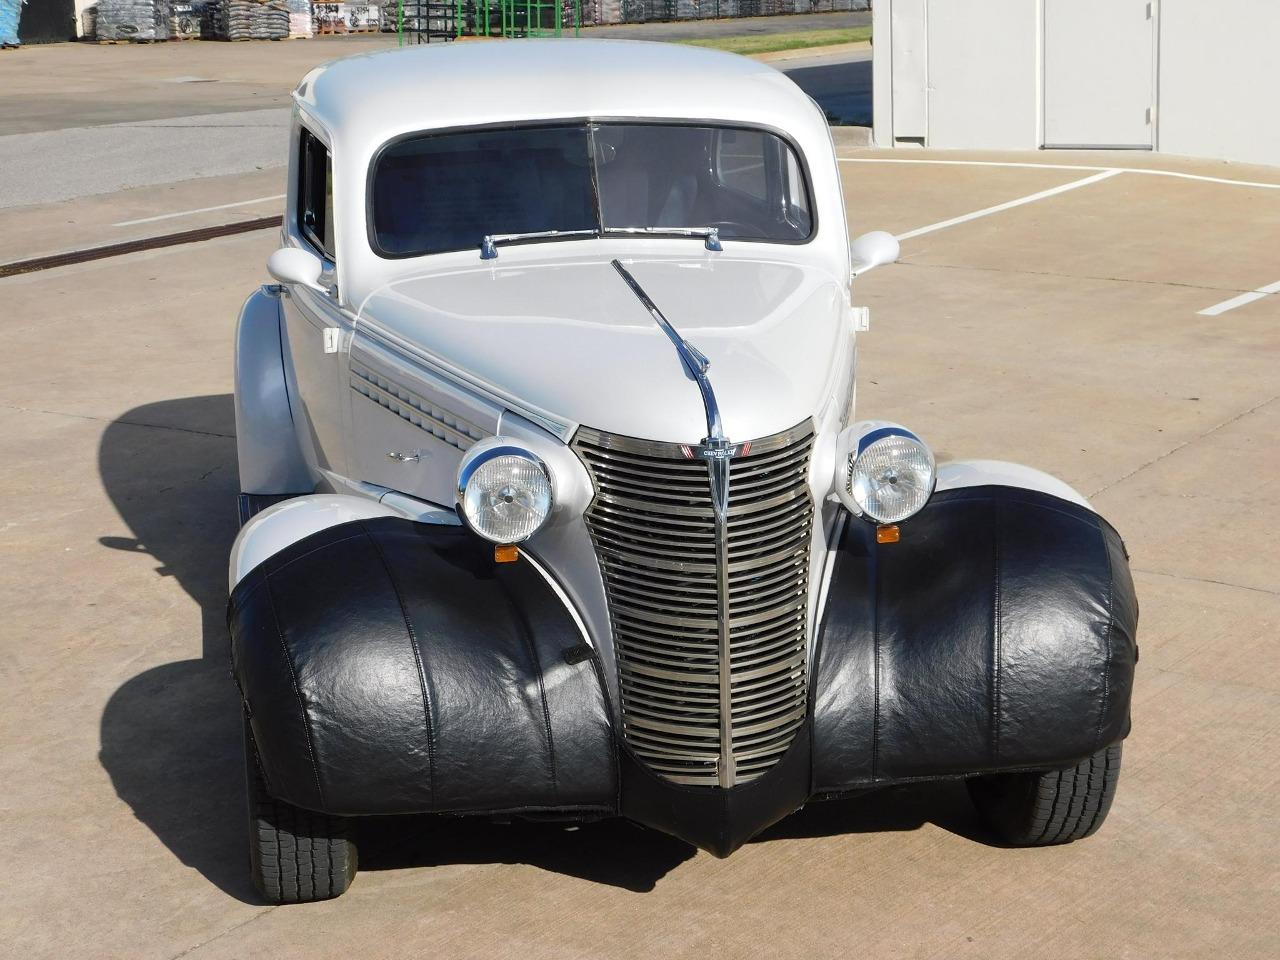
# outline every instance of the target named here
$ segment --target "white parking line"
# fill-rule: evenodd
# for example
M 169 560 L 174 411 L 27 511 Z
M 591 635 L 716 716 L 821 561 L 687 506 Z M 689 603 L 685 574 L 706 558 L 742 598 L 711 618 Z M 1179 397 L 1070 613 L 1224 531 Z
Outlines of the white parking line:
M 1037 201 L 1104 180 L 1123 172 L 1119 170 L 1106 170 L 1091 176 L 1001 204 L 912 230 L 896 236 L 899 241 L 903 241 Z
M 1218 184 L 1280 190 L 1280 183 L 1246 181 L 1154 169 L 1111 167 L 1070 164 L 1055 164 L 1026 162 L 924 159 L 900 158 L 861 157 L 857 158 L 837 158 L 842 163 L 867 163 L 994 167 L 1034 169 L 1097 171 L 1110 171 L 1152 176 L 1159 176 Z
M 1261 299 L 1267 296 L 1280 293 L 1280 281 L 1237 296 L 1221 302 L 1198 312 L 1198 315 L 1209 316 L 1216 316 L 1236 308 Z
M 125 221 L 111 224 L 115 227 L 123 227 L 194 215 L 198 214 L 266 202 L 284 199 L 285 195 L 282 194 L 207 207 L 170 213 L 144 218 Z

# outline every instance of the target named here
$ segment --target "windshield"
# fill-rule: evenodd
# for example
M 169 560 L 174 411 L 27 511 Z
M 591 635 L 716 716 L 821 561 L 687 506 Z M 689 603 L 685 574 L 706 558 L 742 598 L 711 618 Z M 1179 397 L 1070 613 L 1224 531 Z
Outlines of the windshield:
M 485 237 L 527 234 L 572 233 L 582 236 L 643 231 L 659 235 L 664 230 L 716 228 L 721 239 L 795 243 L 807 240 L 813 230 L 808 193 L 800 161 L 787 141 L 767 131 L 722 126 L 624 123 L 580 124 L 466 131 L 410 137 L 385 148 L 376 159 L 372 182 L 372 236 L 376 250 L 384 256 L 401 257 L 479 248 Z

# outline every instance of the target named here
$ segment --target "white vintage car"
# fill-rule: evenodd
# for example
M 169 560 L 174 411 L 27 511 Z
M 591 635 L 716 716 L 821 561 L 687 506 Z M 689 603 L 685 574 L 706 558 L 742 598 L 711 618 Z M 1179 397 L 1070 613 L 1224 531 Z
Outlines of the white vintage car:
M 923 439 L 895 423 L 855 420 L 853 278 L 898 256 L 894 238 L 871 232 L 850 243 L 837 161 L 823 112 L 781 73 L 741 57 L 687 47 L 612 41 L 527 41 L 422 48 L 353 57 L 311 71 L 296 88 L 283 245 L 266 264 L 276 282 L 250 296 L 239 319 L 235 379 L 242 528 L 230 561 L 232 668 L 245 715 L 253 880 L 270 901 L 304 901 L 342 894 L 356 873 L 355 818 L 407 813 L 586 820 L 619 815 L 724 856 L 805 803 L 910 781 L 963 777 L 994 835 L 1010 845 L 1056 844 L 1089 835 L 1108 813 L 1128 724 L 1137 610 L 1121 538 L 1068 485 L 1027 467 L 987 461 L 937 463 Z

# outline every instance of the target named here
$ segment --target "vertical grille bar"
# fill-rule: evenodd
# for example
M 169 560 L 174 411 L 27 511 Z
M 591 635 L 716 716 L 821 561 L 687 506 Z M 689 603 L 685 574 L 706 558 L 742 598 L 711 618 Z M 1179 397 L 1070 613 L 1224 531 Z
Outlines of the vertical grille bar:
M 729 558 L 728 517 L 726 511 L 715 508 L 716 469 L 724 471 L 724 482 L 729 483 L 731 470 L 726 462 L 707 461 L 712 486 L 713 508 L 715 516 L 717 576 L 719 615 L 718 645 L 720 729 L 719 785 L 728 789 L 736 784 L 736 759 L 733 748 L 733 711 L 732 670 L 726 667 L 732 660 L 732 639 L 730 623 Z
M 814 508 L 807 484 L 813 427 L 808 421 L 792 430 L 739 446 L 731 462 L 728 510 L 718 519 L 707 464 L 697 447 L 632 439 L 581 427 L 572 446 L 590 472 L 597 493 L 585 516 L 599 559 L 611 613 L 622 702 L 624 735 L 634 752 L 659 775 L 679 783 L 726 787 L 758 778 L 782 757 L 805 718 L 807 685 L 807 626 L 809 559 Z

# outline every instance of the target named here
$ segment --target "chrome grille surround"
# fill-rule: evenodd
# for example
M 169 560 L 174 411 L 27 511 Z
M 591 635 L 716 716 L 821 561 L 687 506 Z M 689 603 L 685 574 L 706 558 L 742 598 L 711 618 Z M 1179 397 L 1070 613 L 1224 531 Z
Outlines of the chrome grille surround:
M 699 447 L 626 438 L 582 427 L 571 445 L 590 473 L 597 493 L 584 515 L 599 559 L 610 609 L 621 694 L 624 736 L 633 751 L 656 773 L 675 783 L 727 787 L 759 778 L 781 758 L 804 722 L 807 708 L 807 641 L 809 568 L 814 507 L 807 480 L 814 431 L 809 420 L 791 430 L 738 446 L 730 465 L 727 536 L 722 543 L 713 505 L 708 465 Z M 721 674 L 722 650 L 729 650 L 727 677 Z

